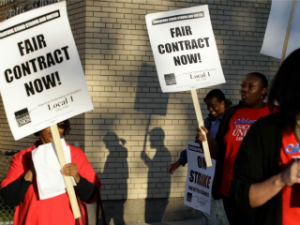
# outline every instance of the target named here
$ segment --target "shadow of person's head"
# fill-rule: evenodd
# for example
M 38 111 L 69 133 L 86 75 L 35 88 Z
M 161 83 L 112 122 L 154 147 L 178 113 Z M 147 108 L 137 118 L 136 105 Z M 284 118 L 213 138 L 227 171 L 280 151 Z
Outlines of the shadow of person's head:
M 165 134 L 163 130 L 161 128 L 157 127 L 155 128 L 154 128 L 147 133 L 149 134 L 150 146 L 152 148 L 156 148 L 164 146 L 164 142 Z
M 121 146 L 123 147 L 125 145 L 126 141 L 126 140 L 123 139 L 118 137 L 116 133 L 111 131 L 108 131 L 106 135 L 102 139 L 107 149 L 110 151 L 117 149 Z

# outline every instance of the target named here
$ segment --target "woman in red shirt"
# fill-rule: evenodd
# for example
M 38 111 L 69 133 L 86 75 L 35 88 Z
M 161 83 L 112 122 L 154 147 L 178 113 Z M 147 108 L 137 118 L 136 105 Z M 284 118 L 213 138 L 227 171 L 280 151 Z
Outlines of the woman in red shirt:
M 219 190 L 219 196 L 223 198 L 224 207 L 229 221 L 231 225 L 243 225 L 249 223 L 250 219 L 236 208 L 228 198 L 231 185 L 231 181 L 233 177 L 233 170 L 235 159 L 241 144 L 250 127 L 261 117 L 269 115 L 271 113 L 269 107 L 264 102 L 267 92 L 268 82 L 266 78 L 263 74 L 256 72 L 252 72 L 247 75 L 242 82 L 241 87 L 241 102 L 237 105 L 229 108 L 225 113 L 220 125 L 219 131 L 216 138 L 217 145 L 211 143 L 215 142 L 208 133 L 208 139 L 211 155 L 217 155 L 217 159 L 216 178 L 214 182 L 214 189 Z M 197 137 L 198 141 L 204 141 L 204 136 L 199 128 L 198 129 Z M 207 133 L 208 132 L 203 126 L 203 130 Z
M 289 55 L 289 57 L 282 63 L 274 79 L 268 102 L 271 103 L 278 102 L 278 113 L 262 118 L 253 125 L 242 144 L 236 160 L 234 171 L 234 176 L 230 193 L 230 197 L 235 204 L 241 209 L 246 212 L 255 214 L 254 225 L 263 225 L 267 224 L 278 225 L 294 225 L 299 224 L 300 208 L 300 149 L 299 145 L 300 141 L 300 68 L 299 60 L 300 56 L 300 48 Z
M 53 225 L 62 224 L 67 225 L 84 224 L 88 224 L 88 220 L 86 204 L 95 201 L 101 184 L 97 176 L 82 150 L 66 143 L 70 147 L 71 163 L 66 164 L 60 172 L 65 176 L 73 176 L 77 185 L 75 188 L 77 199 L 79 199 L 79 205 L 82 216 L 75 221 L 71 208 L 67 192 L 54 197 L 42 200 L 39 197 L 37 183 L 31 154 L 34 149 L 41 145 L 53 142 L 53 136 L 49 127 L 34 134 L 40 138 L 32 146 L 15 154 L 12 160 L 6 177 L 1 184 L 1 197 L 8 206 L 15 206 L 14 225 Z M 69 121 L 67 120 L 58 124 L 58 129 L 60 136 L 67 134 L 70 129 Z

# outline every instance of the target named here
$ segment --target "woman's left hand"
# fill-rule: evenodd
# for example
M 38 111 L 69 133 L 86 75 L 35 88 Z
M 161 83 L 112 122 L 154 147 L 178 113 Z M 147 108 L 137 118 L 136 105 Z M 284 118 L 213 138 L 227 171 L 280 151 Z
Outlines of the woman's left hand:
M 66 164 L 61 170 L 62 175 L 67 176 L 72 176 L 77 184 L 78 184 L 80 180 L 80 176 L 78 172 L 78 168 L 76 164 L 72 163 L 68 163 L 70 164 Z

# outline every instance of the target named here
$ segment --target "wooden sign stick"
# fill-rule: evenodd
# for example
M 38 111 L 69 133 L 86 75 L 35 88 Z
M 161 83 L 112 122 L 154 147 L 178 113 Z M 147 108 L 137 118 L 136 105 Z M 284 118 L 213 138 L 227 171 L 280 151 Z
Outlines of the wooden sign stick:
M 292 23 L 294 12 L 296 2 L 297 1 L 293 0 L 290 14 L 289 19 L 288 27 L 287 27 L 285 39 L 283 47 L 282 55 L 281 59 L 281 63 L 285 60 L 286 52 L 287 47 L 290 34 L 290 31 Z
M 66 187 L 70 202 L 73 213 L 75 219 L 80 218 L 81 216 L 78 203 L 76 197 L 72 181 L 70 176 L 63 176 Z M 58 130 L 57 124 L 55 124 L 50 127 L 51 129 L 52 134 L 56 151 L 59 161 L 61 168 L 63 168 L 63 167 L 66 163 L 67 165 L 61 142 L 60 136 Z
M 196 115 L 198 123 L 198 127 L 201 129 L 202 126 L 204 126 L 203 119 L 199 102 L 197 92 L 194 88 L 194 90 L 191 90 L 191 93 L 195 110 L 196 111 Z M 212 163 L 209 149 L 206 135 L 204 131 L 202 130 L 203 134 L 204 133 L 206 140 L 207 141 L 202 142 L 202 143 L 204 154 L 206 161 L 207 167 L 211 167 L 212 165 Z
M 149 129 L 151 118 L 151 114 L 149 114 L 148 117 L 148 124 L 147 124 L 145 136 L 144 140 L 143 149 L 143 153 L 144 151 L 145 153 L 147 140 Z

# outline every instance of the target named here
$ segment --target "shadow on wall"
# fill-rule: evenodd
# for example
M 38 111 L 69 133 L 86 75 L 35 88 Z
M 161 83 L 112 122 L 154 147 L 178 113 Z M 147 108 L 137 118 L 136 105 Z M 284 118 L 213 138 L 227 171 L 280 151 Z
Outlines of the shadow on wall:
M 126 142 L 125 140 L 118 137 L 116 133 L 110 131 L 103 137 L 103 141 L 106 147 L 109 151 L 105 164 L 103 174 L 100 176 L 105 178 L 100 180 L 105 186 L 108 197 L 110 192 L 112 196 L 113 195 L 118 197 L 118 204 L 104 204 L 105 215 L 107 223 L 113 222 L 113 224 L 125 224 L 124 219 L 124 205 L 127 199 L 127 190 L 128 168 L 127 158 L 128 152 L 124 146 Z
M 162 93 L 160 87 L 158 78 L 155 66 L 153 64 L 141 63 L 138 79 L 138 82 L 136 90 L 136 94 L 134 106 L 134 110 L 138 111 L 138 112 L 146 114 L 150 116 L 153 115 L 166 116 L 167 109 L 169 96 L 169 93 Z
M 144 148 L 141 154 L 141 158 L 145 161 L 145 164 L 149 167 L 148 174 L 148 181 L 147 198 L 145 204 L 145 221 L 147 222 L 162 221 L 165 211 L 168 205 L 170 192 L 170 182 L 171 178 L 167 172 L 167 167 L 171 162 L 171 155 L 169 151 L 164 144 L 165 133 L 161 128 L 157 127 L 149 131 L 150 147 L 156 149 L 156 152 L 152 160 L 149 156 L 148 156 Z M 159 198 L 159 201 L 150 200 L 154 198 Z
M 164 144 L 165 133 L 159 126 L 149 131 L 152 118 L 159 119 L 163 116 L 166 116 L 169 97 L 169 93 L 162 93 L 160 89 L 159 83 L 155 66 L 152 64 L 142 63 L 140 69 L 136 94 L 134 109 L 139 112 L 148 115 L 144 141 L 141 156 L 148 168 L 148 175 L 147 196 L 145 204 L 145 222 L 162 221 L 169 200 L 168 200 L 170 193 L 170 175 L 167 174 L 166 169 L 171 160 L 171 154 Z M 147 136 L 150 135 L 150 147 L 156 149 L 156 152 L 152 160 L 146 153 Z M 159 201 L 153 200 L 159 198 Z

